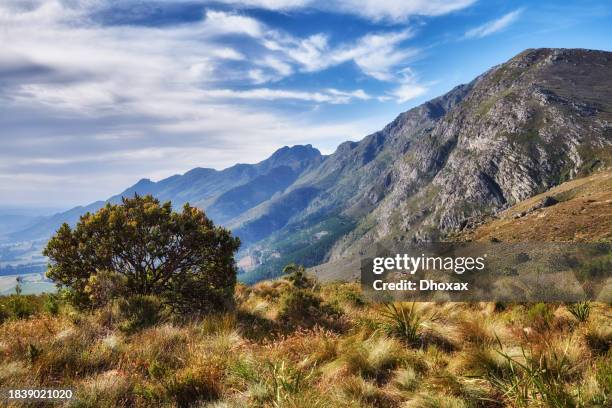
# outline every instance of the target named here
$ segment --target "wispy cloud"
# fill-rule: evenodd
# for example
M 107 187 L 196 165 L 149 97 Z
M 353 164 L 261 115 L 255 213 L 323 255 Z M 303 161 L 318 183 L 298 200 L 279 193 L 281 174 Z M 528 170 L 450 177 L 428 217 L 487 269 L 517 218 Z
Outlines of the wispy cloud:
M 499 18 L 488 22 L 482 25 L 469 30 L 465 34 L 465 38 L 482 38 L 490 35 L 500 31 L 504 29 L 513 23 L 519 18 L 523 11 L 523 9 L 518 9 L 506 14 Z
M 318 87 L 296 89 L 250 88 L 260 70 L 261 75 L 256 82 L 267 82 L 265 76 L 283 78 L 302 70 L 320 69 L 351 60 L 358 61 L 365 51 L 355 51 L 341 58 L 332 56 L 364 45 L 359 41 L 341 46 L 330 46 L 326 36 L 299 38 L 271 28 L 254 18 L 235 13 L 210 11 L 198 22 L 160 27 L 141 25 L 103 25 L 92 21 L 90 6 L 101 1 L 32 0 L 26 3 L 9 0 L 0 3 L 0 20 L 2 43 L 0 50 L 0 102 L 2 106 L 0 144 L 0 193 L 14 203 L 49 201 L 83 203 L 109 195 L 144 176 L 159 178 L 197 166 L 224 167 L 238 161 L 263 159 L 281 144 L 315 143 L 330 151 L 335 144 L 373 130 L 372 120 L 315 120 L 304 112 L 321 104 L 343 104 L 374 99 L 362 89 Z M 310 47 L 330 62 L 316 67 L 297 57 L 296 51 Z M 282 109 L 282 100 L 304 105 L 296 112 Z M 19 187 L 23 180 L 28 180 L 28 188 Z M 235 41 L 224 41 L 227 35 Z
M 410 100 L 420 97 L 427 93 L 428 89 L 425 85 L 419 83 L 416 76 L 411 69 L 406 68 L 400 72 L 401 78 L 397 87 L 388 93 L 389 96 L 383 96 L 381 100 L 393 99 L 398 103 L 404 103 Z
M 260 8 L 281 11 L 301 10 L 307 7 L 333 12 L 356 15 L 369 20 L 378 21 L 384 20 L 396 22 L 403 21 L 414 15 L 427 16 L 437 16 L 463 9 L 473 4 L 477 0 L 342 0 L 338 1 L 318 0 L 219 0 L 220 2 L 238 6 Z
M 372 98 L 361 89 L 347 92 L 335 89 L 326 89 L 319 92 L 309 92 L 263 88 L 250 89 L 252 90 L 241 91 L 226 89 L 217 89 L 202 91 L 206 96 L 211 98 L 228 99 L 263 100 L 276 100 L 289 99 L 321 103 L 344 104 L 348 103 L 355 99 L 364 100 L 368 100 Z
M 331 46 L 329 37 L 323 33 L 314 34 L 304 38 L 300 38 L 268 27 L 254 19 L 228 12 L 216 11 L 208 11 L 204 23 L 208 35 L 246 35 L 258 40 L 261 45 L 271 53 L 255 62 L 258 66 L 249 71 L 249 77 L 257 84 L 282 79 L 295 71 L 308 72 L 318 72 L 351 61 L 366 75 L 382 81 L 390 81 L 394 79 L 394 69 L 419 53 L 418 49 L 406 47 L 404 42 L 413 37 L 414 33 L 410 28 L 366 34 L 360 38 Z

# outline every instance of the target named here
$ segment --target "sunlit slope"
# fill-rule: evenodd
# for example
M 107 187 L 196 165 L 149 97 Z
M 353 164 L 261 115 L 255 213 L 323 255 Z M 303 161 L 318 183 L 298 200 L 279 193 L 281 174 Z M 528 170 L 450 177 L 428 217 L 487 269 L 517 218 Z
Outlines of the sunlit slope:
M 544 241 L 598 241 L 612 238 L 612 170 L 608 169 L 587 177 L 576 179 L 562 184 L 548 191 L 521 202 L 499 213 L 481 224 L 460 232 L 458 238 L 480 241 L 499 240 L 505 242 Z M 549 205 L 539 208 L 547 201 Z

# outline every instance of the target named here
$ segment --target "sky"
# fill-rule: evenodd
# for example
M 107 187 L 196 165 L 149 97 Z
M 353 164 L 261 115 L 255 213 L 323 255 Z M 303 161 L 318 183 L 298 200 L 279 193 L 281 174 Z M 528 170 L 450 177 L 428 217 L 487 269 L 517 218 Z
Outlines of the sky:
M 546 47 L 585 48 L 609 50 L 612 36 L 612 1 L 390 0 L 222 0 L 216 1 L 156 0 L 0 0 L 0 206 L 67 208 L 110 197 L 143 178 L 157 180 L 198 167 L 224 168 L 237 163 L 256 163 L 284 145 L 311 144 L 329 155 L 342 141 L 357 140 L 381 128 L 402 112 L 450 90 L 527 48 Z

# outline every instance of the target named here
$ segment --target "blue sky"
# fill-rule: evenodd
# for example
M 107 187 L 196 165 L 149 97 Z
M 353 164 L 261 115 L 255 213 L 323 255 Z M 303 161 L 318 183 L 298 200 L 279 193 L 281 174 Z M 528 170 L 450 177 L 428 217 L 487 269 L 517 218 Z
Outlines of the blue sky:
M 608 1 L 384 0 L 226 0 L 222 1 L 72 0 L 3 0 L 0 4 L 0 191 L 3 205 L 52 206 L 68 207 L 108 197 L 144 177 L 156 180 L 197 167 L 223 168 L 238 162 L 256 163 L 284 145 L 309 143 L 330 154 L 342 140 L 357 140 L 385 125 L 399 113 L 443 93 L 530 47 L 576 47 L 610 50 L 612 4 Z

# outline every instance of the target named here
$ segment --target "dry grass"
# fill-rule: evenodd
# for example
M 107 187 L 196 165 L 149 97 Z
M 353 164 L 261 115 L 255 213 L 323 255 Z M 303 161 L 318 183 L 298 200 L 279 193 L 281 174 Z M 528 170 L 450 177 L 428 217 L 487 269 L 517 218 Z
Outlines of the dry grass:
M 584 178 L 576 179 L 562 184 L 544 193 L 528 199 L 500 213 L 498 217 L 470 231 L 465 231 L 457 238 L 478 241 L 489 241 L 494 238 L 504 242 L 548 241 L 595 241 L 612 238 L 612 170 L 608 169 Z M 528 211 L 547 196 L 552 196 L 560 202 L 555 205 L 533 211 Z M 517 218 L 517 214 L 526 214 Z
M 502 310 L 492 304 L 424 303 L 414 307 L 415 319 L 399 319 L 400 330 L 393 329 L 393 319 L 380 313 L 381 305 L 368 304 L 354 284 L 323 284 L 311 292 L 321 302 L 308 300 L 311 316 L 323 316 L 324 324 L 320 325 L 283 318 L 284 301 L 292 288 L 284 283 L 267 282 L 251 288 L 241 287 L 237 290 L 237 311 L 184 322 L 162 319 L 151 326 L 130 331 L 121 330 L 121 317 L 110 310 L 81 314 L 66 307 L 55 317 L 40 311 L 25 319 L 9 319 L 0 325 L 0 388 L 15 386 L 45 387 L 62 385 L 75 388 L 79 406 L 96 407 L 202 406 L 207 407 L 436 407 L 607 406 L 612 388 L 612 330 L 610 305 L 591 304 L 587 319 L 576 319 L 564 305 L 508 305 Z M 407 341 L 403 324 L 417 323 L 414 339 Z M 397 304 L 396 310 L 410 310 L 411 304 Z

